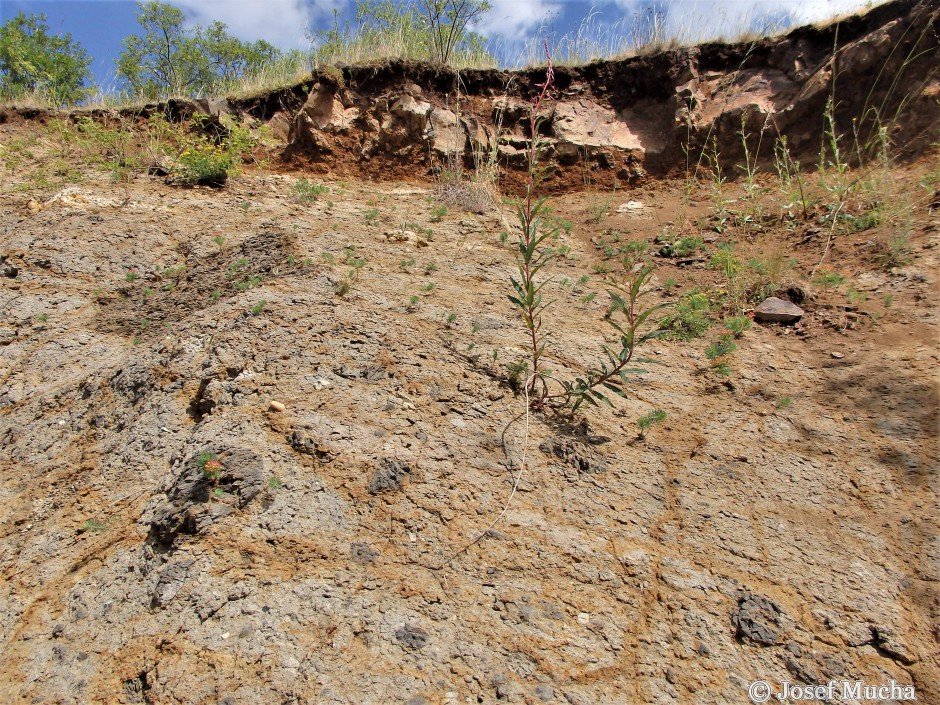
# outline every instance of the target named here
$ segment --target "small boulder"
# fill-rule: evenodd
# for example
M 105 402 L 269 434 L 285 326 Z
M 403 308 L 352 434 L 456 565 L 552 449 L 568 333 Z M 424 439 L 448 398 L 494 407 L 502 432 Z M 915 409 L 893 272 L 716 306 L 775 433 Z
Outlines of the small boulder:
M 755 317 L 757 320 L 769 322 L 791 323 L 797 321 L 804 315 L 804 311 L 798 306 L 788 301 L 783 300 L 776 297 L 769 297 L 762 302 L 755 310 Z

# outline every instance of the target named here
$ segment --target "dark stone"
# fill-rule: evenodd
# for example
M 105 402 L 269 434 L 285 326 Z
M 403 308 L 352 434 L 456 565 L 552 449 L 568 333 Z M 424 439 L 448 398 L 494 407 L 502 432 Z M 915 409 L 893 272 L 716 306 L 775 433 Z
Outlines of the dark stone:
M 388 458 L 383 458 L 376 470 L 368 490 L 371 495 L 398 490 L 401 486 L 405 477 L 412 470 L 409 466 L 396 460 Z
M 365 564 L 371 563 L 375 561 L 379 554 L 377 551 L 366 544 L 357 542 L 351 545 L 351 560 L 356 563 Z
M 744 593 L 739 596 L 737 607 L 732 615 L 732 621 L 736 629 L 736 635 L 738 639 L 746 639 L 752 642 L 763 645 L 774 645 L 782 642 L 782 636 L 786 628 L 785 623 L 787 618 L 783 609 L 771 600 L 763 596 L 749 593 Z
M 429 701 L 425 698 L 420 696 L 416 696 L 407 700 L 403 705 L 430 705 Z
M 405 647 L 411 649 L 421 649 L 429 643 L 430 637 L 428 633 L 422 628 L 411 625 L 406 625 L 396 630 L 395 635 L 396 639 Z
M 297 452 L 312 456 L 317 460 L 323 463 L 328 463 L 334 459 L 334 455 L 327 450 L 323 448 L 320 442 L 302 430 L 294 430 L 288 437 L 288 441 L 293 449 Z

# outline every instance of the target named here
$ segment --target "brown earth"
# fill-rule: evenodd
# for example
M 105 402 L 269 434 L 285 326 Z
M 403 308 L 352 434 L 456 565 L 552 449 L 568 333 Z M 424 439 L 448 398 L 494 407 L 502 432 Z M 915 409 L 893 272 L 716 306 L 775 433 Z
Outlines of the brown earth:
M 642 349 L 645 370 L 618 400 L 571 418 L 553 411 L 520 417 L 526 405 L 503 366 L 524 356 L 525 332 L 506 295 L 516 262 L 499 234 L 511 226 L 512 210 L 432 215 L 434 188 L 412 161 L 326 159 L 282 144 L 289 160 L 272 169 L 252 165 L 221 189 L 181 189 L 142 173 L 121 184 L 71 154 L 74 184 L 39 184 L 30 176 L 62 155 L 40 122 L 8 113 L 0 145 L 19 145 L 17 167 L 5 171 L 0 213 L 0 439 L 0 576 L 0 703 L 744 703 L 751 680 L 819 684 L 833 679 L 916 686 L 918 702 L 940 702 L 940 552 L 937 533 L 938 329 L 938 156 L 915 140 L 900 162 L 851 172 L 872 186 L 833 227 L 822 201 L 805 217 L 787 217 L 777 181 L 764 172 L 758 197 L 736 184 L 653 177 L 651 167 L 629 192 L 602 190 L 609 174 L 595 170 L 551 201 L 564 254 L 547 268 L 549 364 L 565 380 L 598 363 L 613 331 L 603 323 L 608 289 L 600 273 L 627 242 L 647 242 L 657 269 L 647 304 L 674 301 L 698 288 L 719 302 L 732 285 L 708 263 L 720 245 L 732 245 L 741 261 L 786 262 L 775 293 L 799 301 L 806 315 L 794 326 L 755 322 L 728 360 L 731 376 L 717 375 L 703 352 L 721 326 L 692 341 L 655 340 Z M 290 188 L 301 174 L 330 187 L 315 203 L 297 203 Z M 702 236 L 705 248 L 677 258 L 656 254 L 681 236 Z M 868 224 L 873 195 L 911 210 Z M 885 19 L 876 12 L 838 32 L 848 44 Z M 204 480 L 198 457 L 213 452 L 222 466 L 218 482 Z M 636 420 L 658 408 L 668 416 L 641 436 Z M 345 296 L 336 295 L 356 258 L 365 260 Z M 908 252 L 888 262 L 889 242 L 901 235 Z M 506 508 L 505 516 L 479 543 L 466 548 Z M 845 281 L 826 285 L 818 277 L 829 270 Z M 897 125 L 929 124 L 923 114 Z

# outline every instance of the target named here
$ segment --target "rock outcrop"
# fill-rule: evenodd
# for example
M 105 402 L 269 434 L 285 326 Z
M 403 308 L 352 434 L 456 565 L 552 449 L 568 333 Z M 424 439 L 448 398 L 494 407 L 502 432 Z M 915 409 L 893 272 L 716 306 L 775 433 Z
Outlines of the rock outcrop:
M 582 181 L 586 171 L 597 185 L 623 184 L 685 168 L 687 155 L 717 154 L 733 174 L 743 155 L 745 138 L 751 155 L 770 163 L 776 138 L 785 136 L 792 156 L 810 164 L 816 161 L 825 128 L 826 104 L 832 99 L 835 128 L 845 131 L 853 124 L 863 145 L 871 143 L 881 127 L 889 130 L 891 139 L 915 151 L 939 134 L 935 102 L 940 90 L 935 61 L 939 47 L 936 3 L 899 0 L 829 28 L 802 27 L 783 37 L 736 45 L 713 44 L 579 67 L 556 67 L 556 98 L 543 115 L 543 161 L 551 161 L 549 187 L 562 188 Z M 422 167 L 431 174 L 447 165 L 471 167 L 493 154 L 511 183 L 522 180 L 528 136 L 528 110 L 535 86 L 543 77 L 542 70 L 461 72 L 460 76 L 448 68 L 393 61 L 376 66 L 350 67 L 317 74 L 299 90 L 310 93 L 293 117 L 284 156 L 290 160 L 311 160 L 331 169 L 400 176 L 395 166 Z M 281 113 L 265 114 L 271 100 L 240 105 L 243 113 L 281 124 Z M 280 104 L 296 101 L 298 88 L 279 97 Z

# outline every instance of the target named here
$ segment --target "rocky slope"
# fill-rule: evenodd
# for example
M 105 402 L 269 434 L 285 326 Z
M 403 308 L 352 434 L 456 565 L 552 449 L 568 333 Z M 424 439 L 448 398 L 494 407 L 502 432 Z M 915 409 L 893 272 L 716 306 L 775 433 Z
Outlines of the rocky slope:
M 566 125 L 608 109 L 612 127 L 591 154 L 613 154 L 612 176 L 633 156 L 646 175 L 596 219 L 597 191 L 567 191 L 552 201 L 566 255 L 551 264 L 550 364 L 561 379 L 583 373 L 609 341 L 606 286 L 591 268 L 606 266 L 611 236 L 638 242 L 694 227 L 707 251 L 686 259 L 660 257 L 650 304 L 726 286 L 706 261 L 719 244 L 733 244 L 744 261 L 778 251 L 794 261 L 789 277 L 806 313 L 796 326 L 757 322 L 739 341 L 728 380 L 711 372 L 703 341 L 655 341 L 642 352 L 651 361 L 622 399 L 573 419 L 550 413 L 519 417 L 525 406 L 503 366 L 522 356 L 525 334 L 506 296 L 516 263 L 499 236 L 508 223 L 499 211 L 434 213 L 433 187 L 417 183 L 434 164 L 434 142 L 469 150 L 472 104 L 485 134 L 494 101 L 524 98 L 504 94 L 502 80 L 464 77 L 466 99 L 456 124 L 442 112 L 450 74 L 403 65 L 385 66 L 418 88 L 385 81 L 387 96 L 367 95 L 364 69 L 346 69 L 343 87 L 319 76 L 279 146 L 296 160 L 278 171 L 252 166 L 222 189 L 180 189 L 144 173 L 118 184 L 92 166 L 74 165 L 77 184 L 47 189 L 29 179 L 29 166 L 56 164 L 61 152 L 39 123 L 7 116 L 0 145 L 20 144 L 23 165 L 5 171 L 0 206 L 0 536 L 0 701 L 7 703 L 571 703 L 743 703 L 750 682 L 820 684 L 832 679 L 915 686 L 919 703 L 940 702 L 940 545 L 937 532 L 938 207 L 937 156 L 913 140 L 907 163 L 890 171 L 899 193 L 915 193 L 908 225 L 910 259 L 890 267 L 876 256 L 894 226 L 843 232 L 829 241 L 817 223 L 778 218 L 714 225 L 708 185 L 654 179 L 679 133 L 637 127 L 614 100 L 622 73 L 694 56 L 696 77 L 636 87 L 676 131 L 677 87 L 693 80 L 692 92 L 758 86 L 769 74 L 722 82 L 704 58 L 732 50 L 706 47 L 661 57 L 560 72 L 586 110 L 551 113 L 555 160 L 564 167 Z M 882 9 L 839 29 L 843 58 L 886 37 L 901 48 L 919 7 L 900 3 L 902 19 L 888 23 Z M 824 76 L 826 30 L 799 30 L 810 82 L 789 88 L 795 95 Z M 290 189 L 301 174 L 328 187 L 318 202 L 296 203 Z M 731 108 L 712 114 L 705 101 L 693 119 L 731 131 L 739 124 Z M 281 96 L 228 109 L 271 120 Z M 838 268 L 847 284 L 831 287 L 813 282 L 821 261 Z M 668 417 L 641 436 L 636 419 L 658 408 Z M 924 132 L 917 111 L 899 129 Z M 784 205 L 776 192 L 765 197 L 768 215 Z M 765 56 L 786 56 L 785 44 L 768 42 Z M 614 147 L 624 128 L 638 142 Z M 219 463 L 217 480 L 204 474 L 209 459 Z M 467 548 L 506 509 L 502 521 Z

